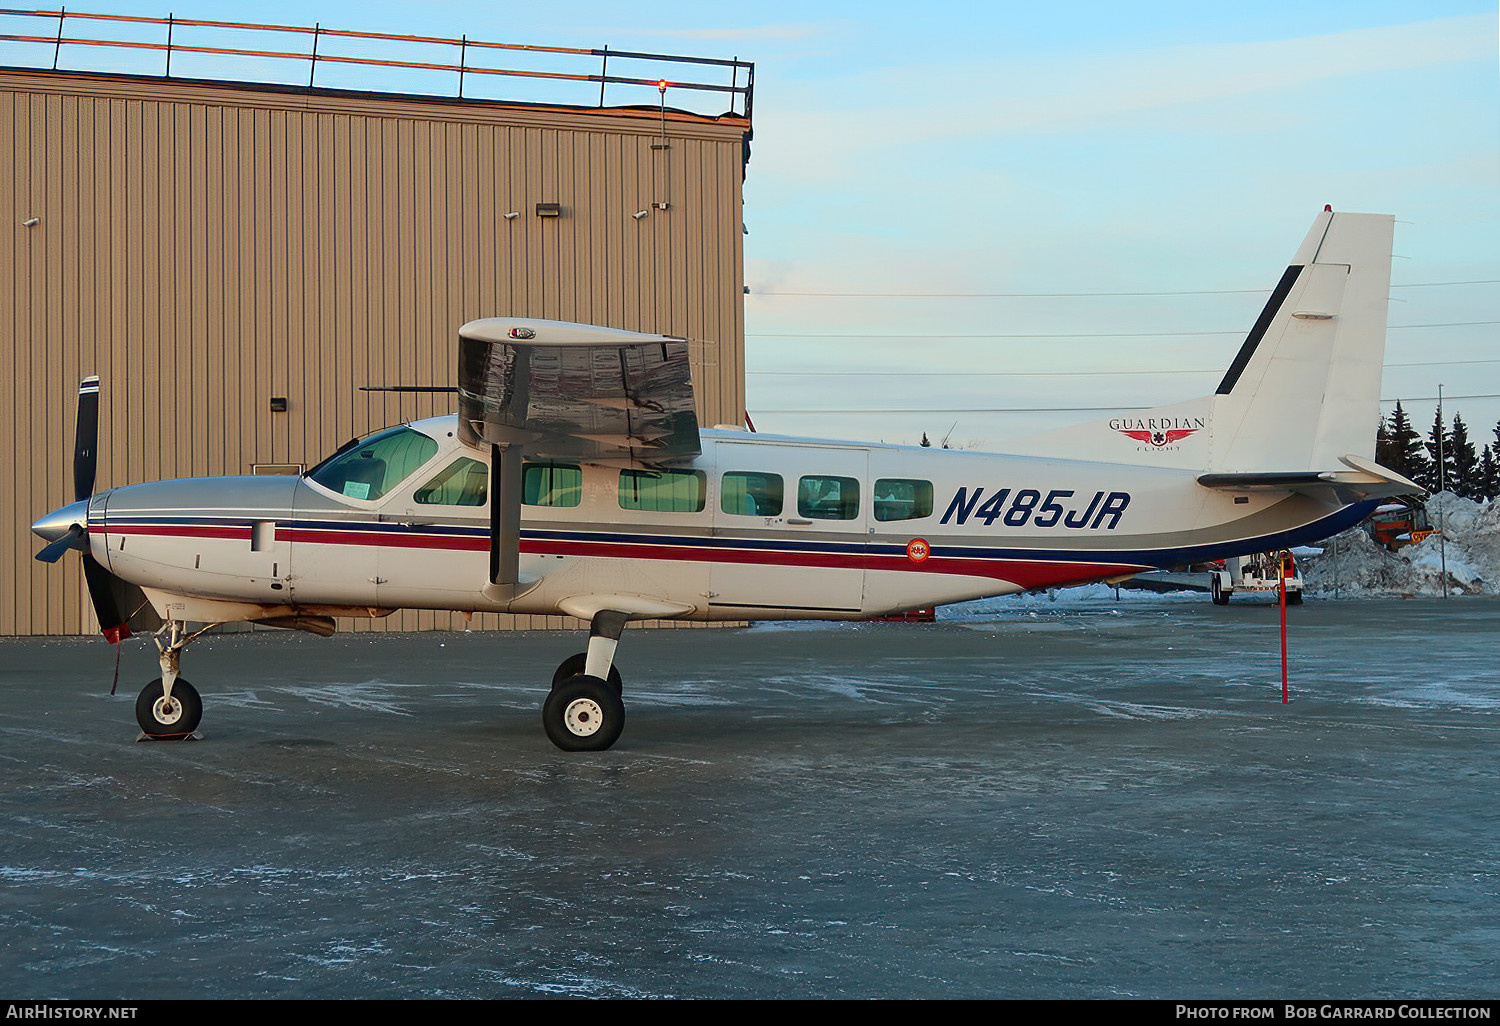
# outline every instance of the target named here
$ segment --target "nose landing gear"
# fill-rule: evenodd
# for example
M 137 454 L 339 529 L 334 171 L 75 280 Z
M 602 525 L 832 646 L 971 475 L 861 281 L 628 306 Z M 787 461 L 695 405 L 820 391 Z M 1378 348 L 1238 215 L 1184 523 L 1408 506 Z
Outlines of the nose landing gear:
M 178 677 L 173 684 L 171 694 L 167 693 L 162 677 L 151 681 L 139 694 L 136 703 L 136 717 L 143 734 L 153 739 L 176 738 L 191 735 L 196 729 L 202 717 L 202 700 L 195 688 L 184 678 Z
M 181 653 L 190 643 L 218 624 L 211 624 L 188 634 L 185 621 L 169 620 L 152 636 L 158 650 L 162 676 L 148 683 L 137 696 L 136 717 L 144 738 L 153 740 L 180 739 L 190 736 L 196 731 L 202 717 L 202 700 L 195 688 L 185 679 L 178 675 Z

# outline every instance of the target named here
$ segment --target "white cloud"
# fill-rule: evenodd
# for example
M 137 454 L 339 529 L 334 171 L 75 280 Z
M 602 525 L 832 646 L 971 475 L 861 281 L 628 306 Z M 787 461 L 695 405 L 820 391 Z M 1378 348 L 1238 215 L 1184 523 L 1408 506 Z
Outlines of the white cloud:
M 1125 116 L 1236 98 L 1282 94 L 1360 75 L 1495 58 L 1496 18 L 1484 14 L 1286 40 L 1069 55 L 1000 55 L 986 63 L 943 67 L 887 67 L 839 84 L 836 97 L 817 84 L 763 80 L 758 91 L 758 109 L 776 113 L 760 136 L 762 162 L 798 180 L 823 180 L 846 175 L 868 150 L 954 138 L 973 139 L 1013 132 L 1059 132 L 1111 126 Z M 1495 96 L 1473 98 L 1500 108 Z M 1295 105 L 1282 116 L 1295 116 Z

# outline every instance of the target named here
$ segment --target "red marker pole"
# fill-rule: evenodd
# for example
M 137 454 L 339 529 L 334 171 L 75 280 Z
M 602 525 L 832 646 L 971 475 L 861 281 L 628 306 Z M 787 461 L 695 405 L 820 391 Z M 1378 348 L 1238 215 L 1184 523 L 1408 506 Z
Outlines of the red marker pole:
M 1281 628 L 1281 657 L 1283 692 L 1283 704 L 1288 703 L 1288 661 L 1287 638 L 1286 603 L 1286 576 L 1287 568 L 1284 554 L 1278 556 L 1279 596 Z

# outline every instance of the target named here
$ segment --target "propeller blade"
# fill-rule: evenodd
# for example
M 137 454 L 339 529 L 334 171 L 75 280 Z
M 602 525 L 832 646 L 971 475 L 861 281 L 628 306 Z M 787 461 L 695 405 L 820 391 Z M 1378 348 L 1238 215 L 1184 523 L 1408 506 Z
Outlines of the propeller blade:
M 80 383 L 75 434 L 74 475 L 75 500 L 85 500 L 92 496 L 96 478 L 100 379 L 96 376 L 89 376 Z
M 113 583 L 117 578 L 90 554 L 86 552 L 82 556 L 87 586 L 102 633 L 113 644 L 133 635 L 115 599 Z
M 87 551 L 87 544 L 82 541 L 86 533 L 85 529 L 79 524 L 74 524 L 68 529 L 67 533 L 48 544 L 35 555 L 35 559 L 43 562 L 54 563 L 67 551 L 75 548 L 83 551 Z

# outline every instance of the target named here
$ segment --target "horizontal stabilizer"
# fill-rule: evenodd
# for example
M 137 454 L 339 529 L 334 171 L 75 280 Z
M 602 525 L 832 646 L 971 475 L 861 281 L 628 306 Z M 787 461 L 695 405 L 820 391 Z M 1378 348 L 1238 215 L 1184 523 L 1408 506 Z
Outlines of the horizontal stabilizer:
M 1196 478 L 1199 484 L 1212 489 L 1242 492 L 1288 491 L 1325 499 L 1331 495 L 1344 503 L 1392 496 L 1425 494 L 1425 489 L 1404 477 L 1359 456 L 1348 454 L 1340 459 L 1350 469 L 1335 471 L 1258 472 L 1236 473 L 1207 473 Z

